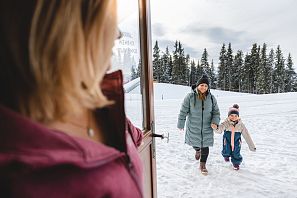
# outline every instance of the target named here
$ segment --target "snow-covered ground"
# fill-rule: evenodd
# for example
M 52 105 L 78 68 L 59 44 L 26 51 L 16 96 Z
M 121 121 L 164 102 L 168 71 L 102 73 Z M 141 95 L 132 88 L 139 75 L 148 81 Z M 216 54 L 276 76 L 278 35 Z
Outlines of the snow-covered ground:
M 239 171 L 234 171 L 230 163 L 225 163 L 221 155 L 222 135 L 216 133 L 214 147 L 210 147 L 210 154 L 207 163 L 207 167 L 209 171 L 209 176 L 202 176 L 198 168 L 199 162 L 194 159 L 194 150 L 184 143 L 184 134 L 176 129 L 177 118 L 181 104 L 185 95 L 190 91 L 189 87 L 159 83 L 154 85 L 155 97 L 155 107 L 156 133 L 170 133 L 170 142 L 168 143 L 164 140 L 157 139 L 156 147 L 157 153 L 157 186 L 159 198 L 222 197 L 270 197 L 297 197 L 297 93 L 292 93 L 260 95 L 245 94 L 212 90 L 217 99 L 221 113 L 221 120 L 225 119 L 229 107 L 235 103 L 239 104 L 240 108 L 240 116 L 248 129 L 257 148 L 256 152 L 249 151 L 244 139 L 241 153 L 243 157 L 243 162 Z
M 242 150 L 243 162 L 239 171 L 233 171 L 231 163 L 225 163 L 221 155 L 222 138 L 222 134 L 215 134 L 215 140 L 214 147 L 210 147 L 210 154 L 207 163 L 207 167 L 209 171 L 209 176 L 202 176 L 198 168 L 199 162 L 194 159 L 194 150 L 189 146 L 184 143 L 184 133 L 178 131 L 176 127 L 179 110 L 184 97 L 191 89 L 185 86 L 157 83 L 154 85 L 155 107 L 156 133 L 170 133 L 170 140 L 168 144 L 165 140 L 156 139 L 157 163 L 157 189 L 158 198 L 177 198 L 181 197 L 185 198 L 214 197 L 244 197 L 249 198 L 254 196 L 258 198 L 265 197 L 289 198 L 297 196 L 297 93 L 286 93 L 280 94 L 258 95 L 211 90 L 212 94 L 217 98 L 219 107 L 221 112 L 221 121 L 226 118 L 229 107 L 235 103 L 239 104 L 240 108 L 240 116 L 248 129 L 257 148 L 256 152 L 250 152 L 243 138 Z M 128 117 L 132 118 L 133 123 L 140 127 L 142 126 L 142 112 L 141 97 L 139 87 L 137 87 L 130 92 L 126 94 L 126 106 Z

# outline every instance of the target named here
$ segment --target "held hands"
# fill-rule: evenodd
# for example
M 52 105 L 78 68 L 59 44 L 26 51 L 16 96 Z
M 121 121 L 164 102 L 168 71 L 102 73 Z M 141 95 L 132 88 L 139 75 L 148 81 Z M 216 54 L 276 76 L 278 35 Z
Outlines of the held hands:
M 183 128 L 179 128 L 178 129 L 180 132 L 184 132 L 184 129 Z
M 256 147 L 254 148 L 250 148 L 250 151 L 255 152 L 256 152 Z
M 211 124 L 212 129 L 215 129 L 213 130 L 217 129 L 217 125 L 215 124 Z

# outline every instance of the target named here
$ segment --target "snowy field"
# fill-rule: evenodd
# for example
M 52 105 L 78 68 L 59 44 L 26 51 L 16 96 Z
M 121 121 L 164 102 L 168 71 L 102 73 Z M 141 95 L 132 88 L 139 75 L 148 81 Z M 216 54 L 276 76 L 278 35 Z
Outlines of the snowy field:
M 177 118 L 181 104 L 185 95 L 189 91 L 189 87 L 164 84 L 155 84 L 155 109 L 156 133 L 170 133 L 170 142 L 166 144 L 166 141 L 157 139 L 157 158 L 158 198 L 222 197 L 270 197 L 297 197 L 297 102 L 297 93 L 293 93 L 260 95 L 244 94 L 212 90 L 217 99 L 221 113 L 221 120 L 225 119 L 230 106 L 236 103 L 240 105 L 240 115 L 242 119 L 249 131 L 257 148 L 256 152 L 249 151 L 244 139 L 241 153 L 243 157 L 243 162 L 239 171 L 234 171 L 231 164 L 224 161 L 220 153 L 222 144 L 222 134 L 215 134 L 215 140 L 214 147 L 210 147 L 210 154 L 207 163 L 207 167 L 209 172 L 208 176 L 202 176 L 198 168 L 199 162 L 194 159 L 194 150 L 184 143 L 184 134 L 176 129 Z M 163 95 L 168 95 L 169 100 Z
M 199 162 L 195 160 L 194 155 L 195 151 L 190 147 L 184 143 L 184 134 L 176 129 L 177 118 L 181 104 L 185 95 L 190 91 L 189 87 L 159 83 L 154 85 L 155 99 L 155 107 L 156 133 L 170 133 L 170 140 L 168 144 L 165 140 L 156 139 L 157 161 L 157 190 L 158 198 L 181 198 L 241 197 L 251 198 L 253 196 L 258 198 L 265 197 L 289 198 L 297 196 L 297 93 L 292 93 L 261 95 L 248 94 L 211 90 L 217 99 L 221 113 L 221 121 L 226 118 L 229 107 L 235 103 L 239 104 L 240 108 L 240 116 L 248 129 L 257 148 L 256 152 L 249 151 L 248 147 L 243 138 L 242 150 L 243 162 L 239 171 L 234 171 L 231 164 L 224 161 L 220 153 L 222 144 L 222 134 L 215 134 L 215 140 L 214 147 L 210 147 L 210 154 L 207 162 L 207 166 L 209 173 L 208 177 L 200 174 L 199 167 Z M 136 106 L 141 109 L 139 90 L 137 88 L 130 93 L 126 95 L 128 110 L 130 105 Z M 128 116 L 135 119 L 137 125 L 141 126 L 141 111 L 129 111 Z

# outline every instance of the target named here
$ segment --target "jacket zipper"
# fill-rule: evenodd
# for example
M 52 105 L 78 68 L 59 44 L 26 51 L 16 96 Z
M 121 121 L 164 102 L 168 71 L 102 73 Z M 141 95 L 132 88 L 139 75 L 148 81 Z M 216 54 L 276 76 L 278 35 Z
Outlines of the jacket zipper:
M 204 102 L 202 99 L 202 116 L 201 129 L 201 148 L 203 148 L 203 132 L 202 134 L 203 128 L 203 116 L 204 106 Z

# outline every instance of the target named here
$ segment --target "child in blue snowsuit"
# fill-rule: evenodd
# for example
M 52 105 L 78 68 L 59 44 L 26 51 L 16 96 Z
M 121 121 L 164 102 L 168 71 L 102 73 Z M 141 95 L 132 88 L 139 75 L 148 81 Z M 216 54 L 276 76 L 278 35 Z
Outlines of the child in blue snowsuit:
M 241 142 L 241 135 L 243 136 L 248 145 L 250 150 L 252 151 L 256 151 L 256 148 L 250 136 L 248 131 L 243 123 L 239 117 L 239 106 L 235 103 L 229 110 L 228 114 L 228 118 L 222 123 L 218 126 L 212 125 L 214 126 L 212 126 L 216 133 L 222 133 L 224 130 L 223 141 L 223 145 L 222 154 L 226 162 L 229 162 L 231 156 L 231 161 L 235 170 L 239 170 L 239 165 L 240 165 L 242 161 L 242 157 L 240 153 L 242 140 Z

